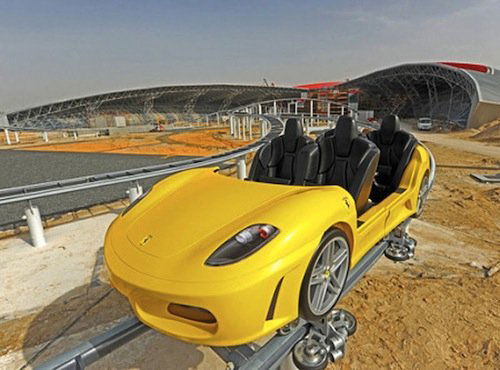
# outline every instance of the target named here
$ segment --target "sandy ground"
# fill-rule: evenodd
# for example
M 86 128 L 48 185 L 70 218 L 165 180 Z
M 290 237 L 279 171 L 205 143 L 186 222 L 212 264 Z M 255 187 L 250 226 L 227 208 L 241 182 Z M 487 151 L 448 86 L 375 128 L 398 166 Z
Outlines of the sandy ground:
M 347 357 L 339 364 L 346 369 L 369 369 L 378 368 L 411 369 L 477 368 L 500 369 L 500 272 L 488 277 L 500 261 L 500 185 L 477 183 L 468 175 L 472 172 L 497 173 L 500 166 L 498 158 L 476 153 L 467 147 L 457 147 L 427 142 L 437 160 L 437 179 L 422 218 L 412 224 L 411 233 L 418 241 L 416 259 L 403 263 L 394 263 L 383 258 L 340 304 L 358 317 L 358 332 L 349 340 Z M 107 285 L 105 273 L 98 267 L 100 244 L 98 240 L 87 254 L 94 255 L 94 266 L 87 271 L 84 279 L 66 276 L 63 259 L 57 265 L 46 264 L 64 284 L 65 288 L 50 293 L 51 286 L 31 272 L 39 268 L 36 251 L 25 252 L 26 264 L 1 271 L 9 276 L 9 288 L 10 312 L 0 319 L 0 368 L 15 369 L 26 363 L 48 340 L 62 335 L 32 363 L 38 364 L 45 359 L 86 339 L 130 313 L 127 302 Z M 178 342 L 157 333 L 152 332 L 140 337 L 95 364 L 94 368 L 141 368 L 152 369 L 225 368 L 206 348 Z M 26 291 L 16 295 L 15 281 L 22 278 L 27 279 L 23 286 L 30 286 L 38 297 L 33 303 L 31 312 L 26 312 Z M 15 255 L 17 249 L 9 247 L 0 248 L 0 260 Z M 54 237 L 53 253 L 68 253 L 58 247 Z M 22 243 L 11 238 L 0 243 Z M 36 301 L 46 306 L 37 308 Z M 76 324 L 64 331 L 76 319 Z M 62 283 L 52 282 L 55 287 Z
M 96 140 L 57 144 L 44 144 L 30 147 L 31 150 L 75 152 L 89 152 L 148 155 L 175 156 L 179 155 L 200 156 L 207 156 L 219 153 L 219 152 L 248 144 L 250 141 L 234 140 L 228 135 L 228 128 L 220 128 L 177 133 L 152 133 L 130 134 L 122 137 L 110 138 L 103 138 Z

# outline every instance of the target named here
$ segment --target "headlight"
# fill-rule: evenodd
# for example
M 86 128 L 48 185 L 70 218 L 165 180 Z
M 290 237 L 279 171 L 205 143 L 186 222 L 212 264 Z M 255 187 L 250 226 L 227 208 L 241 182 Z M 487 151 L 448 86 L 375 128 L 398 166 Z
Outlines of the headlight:
M 151 189 L 142 194 L 127 206 L 122 213 L 121 216 L 123 216 L 128 212 L 135 206 L 149 193 Z
M 243 259 L 254 253 L 261 248 L 276 236 L 280 232 L 277 228 L 268 224 L 255 224 L 244 229 L 221 245 L 207 260 L 204 264 L 211 266 L 220 266 L 234 263 Z

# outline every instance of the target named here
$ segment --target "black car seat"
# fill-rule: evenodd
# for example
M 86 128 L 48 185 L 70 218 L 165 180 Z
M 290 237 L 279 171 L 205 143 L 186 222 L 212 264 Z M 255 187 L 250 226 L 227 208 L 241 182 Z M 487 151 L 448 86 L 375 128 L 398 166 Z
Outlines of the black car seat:
M 352 118 L 348 116 L 341 116 L 338 120 L 335 129 L 327 131 L 317 139 L 320 152 L 320 157 L 319 170 L 317 178 L 317 183 L 323 185 L 338 185 L 346 189 L 353 197 L 356 203 L 356 208 L 359 214 L 363 213 L 368 207 L 369 203 L 369 197 L 379 158 L 379 150 L 374 144 L 364 137 L 359 134 L 356 124 Z
M 304 135 L 302 125 L 295 119 L 288 119 L 285 126 L 285 131 L 283 135 L 273 139 L 268 143 L 258 150 L 252 163 L 249 175 L 249 179 L 255 181 L 279 184 L 298 185 L 304 185 L 315 178 L 319 162 L 319 151 L 316 145 L 312 139 Z
M 403 173 L 410 160 L 417 143 L 416 138 L 411 134 L 405 131 L 401 130 L 398 115 L 390 115 L 385 117 L 382 121 L 380 129 L 368 133 L 367 137 L 379 148 L 381 153 L 374 185 L 372 190 L 371 199 L 377 203 L 398 189 Z

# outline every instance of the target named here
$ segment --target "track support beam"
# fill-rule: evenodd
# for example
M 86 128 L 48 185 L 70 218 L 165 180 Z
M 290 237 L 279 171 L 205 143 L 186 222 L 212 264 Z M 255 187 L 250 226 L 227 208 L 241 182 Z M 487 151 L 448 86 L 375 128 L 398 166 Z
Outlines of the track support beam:
M 33 205 L 29 201 L 29 206 L 25 210 L 25 214 L 23 218 L 27 221 L 28 226 L 31 240 L 33 246 L 38 248 L 39 247 L 45 247 L 46 243 L 43 226 L 40 214 L 38 207 Z
M 246 163 L 244 155 L 243 157 L 238 158 L 237 163 L 237 178 L 241 180 L 244 180 L 246 177 Z
M 137 182 L 135 182 L 133 186 L 128 189 L 127 192 L 129 199 L 130 203 L 132 203 L 133 202 L 143 194 L 143 189 L 141 185 Z

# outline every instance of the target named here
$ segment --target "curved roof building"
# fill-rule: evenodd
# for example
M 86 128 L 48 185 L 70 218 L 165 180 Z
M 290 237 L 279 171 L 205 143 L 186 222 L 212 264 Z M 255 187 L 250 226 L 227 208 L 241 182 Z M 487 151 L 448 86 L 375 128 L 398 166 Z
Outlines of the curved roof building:
M 142 117 L 146 122 L 149 116 L 156 113 L 164 114 L 183 114 L 187 115 L 206 114 L 228 110 L 255 102 L 284 98 L 292 98 L 300 96 L 300 90 L 294 88 L 280 87 L 271 87 L 244 85 L 230 85 L 215 84 L 211 85 L 190 85 L 168 86 L 120 91 L 67 100 L 21 110 L 7 114 L 9 128 L 36 129 L 82 128 L 88 127 L 97 115 L 115 115 L 130 114 Z
M 378 117 L 391 113 L 397 114 L 404 118 L 430 117 L 436 119 L 454 122 L 463 127 L 475 127 L 500 117 L 500 71 L 485 65 L 466 63 L 442 62 L 440 63 L 411 63 L 379 70 L 346 82 L 328 82 L 297 86 L 293 88 L 238 85 L 215 85 L 169 86 L 121 91 L 68 100 L 26 109 L 10 113 L 0 118 L 0 126 L 22 129 L 49 129 L 90 127 L 98 115 L 106 114 L 111 115 L 134 114 L 146 121 L 152 113 L 169 114 L 207 114 L 231 109 L 255 102 L 285 98 L 300 98 L 304 91 L 333 90 L 342 90 L 358 94 L 359 110 L 373 110 Z
M 417 63 L 405 64 L 377 71 L 337 85 L 336 89 L 359 89 L 359 109 L 374 110 L 377 116 L 393 113 L 408 118 L 428 117 L 454 122 L 463 127 L 476 127 L 484 123 L 500 117 L 500 71 L 484 65 L 467 63 L 442 62 L 438 63 Z

